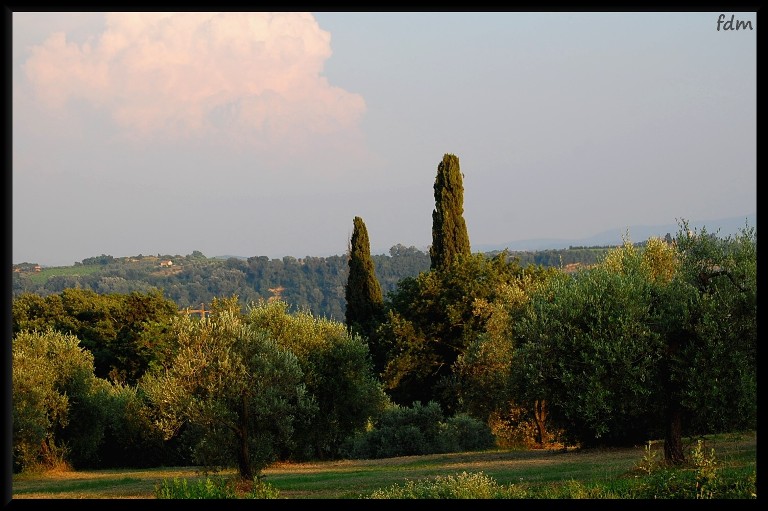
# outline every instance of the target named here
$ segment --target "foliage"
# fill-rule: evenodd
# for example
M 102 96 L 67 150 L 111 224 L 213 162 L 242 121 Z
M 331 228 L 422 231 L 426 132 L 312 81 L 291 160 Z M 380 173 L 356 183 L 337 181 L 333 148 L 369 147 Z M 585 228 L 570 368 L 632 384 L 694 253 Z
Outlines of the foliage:
M 541 288 L 546 280 L 557 273 L 555 269 L 526 268 L 518 278 L 497 283 L 497 290 L 491 301 L 485 298 L 474 299 L 473 314 L 484 322 L 483 330 L 470 340 L 466 349 L 457 359 L 454 370 L 454 387 L 458 402 L 458 409 L 487 422 L 495 428 L 494 432 L 501 443 L 532 446 L 548 441 L 545 425 L 546 419 L 540 412 L 546 407 L 535 401 L 527 408 L 518 403 L 519 397 L 510 385 L 511 367 L 515 346 L 514 342 L 515 324 L 524 313 L 528 305 L 529 295 L 534 289 Z
M 465 471 L 459 474 L 444 476 L 437 476 L 433 479 L 409 480 L 401 485 L 394 485 L 388 488 L 375 491 L 362 498 L 375 499 L 486 499 L 507 498 L 503 489 L 494 479 L 480 472 L 469 473 Z
M 496 440 L 488 425 L 484 422 L 466 414 L 457 414 L 444 420 L 440 432 L 442 449 L 448 452 L 458 452 L 477 451 L 496 447 Z
M 237 493 L 232 485 L 227 481 L 220 478 L 212 479 L 209 477 L 204 480 L 195 481 L 190 483 L 187 479 L 182 479 L 174 478 L 171 483 L 164 479 L 161 484 L 156 487 L 155 497 L 159 499 L 232 499 L 237 498 Z
M 365 340 L 358 335 L 350 333 L 344 324 L 324 318 L 317 317 L 306 311 L 289 312 L 288 304 L 282 301 L 262 302 L 249 305 L 245 320 L 253 328 L 265 331 L 280 347 L 293 353 L 302 372 L 304 385 L 319 411 L 306 421 L 297 424 L 290 448 L 283 452 L 283 457 L 308 458 L 332 458 L 338 456 L 340 446 L 347 437 L 364 428 L 371 418 L 376 418 L 382 411 L 388 400 L 372 369 L 369 350 Z
M 452 154 L 445 154 L 438 167 L 434 185 L 435 208 L 432 214 L 433 221 L 432 230 L 432 246 L 430 247 L 431 269 L 445 269 L 452 265 L 458 256 L 466 256 L 471 253 L 469 238 L 463 214 L 463 175 L 461 171 L 458 157 Z
M 62 333 L 75 335 L 94 358 L 94 369 L 96 376 L 134 385 L 150 365 L 163 363 L 162 357 L 167 341 L 167 326 L 178 313 L 177 306 L 158 291 L 144 293 L 134 292 L 127 294 L 100 294 L 86 289 L 67 289 L 58 294 L 54 294 L 43 297 L 29 292 L 18 296 L 12 302 L 12 329 L 14 333 L 25 331 L 41 331 L 49 328 Z
M 181 461 L 174 453 L 173 444 L 165 443 L 162 431 L 153 423 L 150 409 L 137 387 L 117 383 L 108 385 L 107 397 L 101 407 L 106 417 L 104 438 L 99 450 L 99 467 L 150 467 L 174 464 Z
M 383 298 L 380 285 L 376 277 L 374 264 L 370 252 L 370 244 L 367 229 L 361 217 L 354 217 L 354 228 L 350 243 L 349 270 L 345 296 L 346 300 L 346 324 L 350 331 L 357 333 L 368 339 L 382 319 L 383 307 Z
M 458 393 L 454 376 L 455 364 L 460 357 L 485 329 L 489 316 L 476 313 L 476 303 L 493 303 L 498 299 L 505 285 L 514 283 L 523 273 L 516 261 L 508 261 L 505 252 L 491 259 L 479 254 L 458 257 L 449 270 L 423 272 L 415 278 L 402 280 L 396 292 L 390 294 L 387 300 L 388 316 L 377 332 L 377 337 L 388 345 L 389 361 L 382 376 L 388 392 L 396 403 L 407 405 L 417 401 L 425 402 L 434 399 L 450 414 L 458 410 Z
M 212 479 L 208 477 L 204 480 L 199 480 L 191 483 L 186 479 L 175 478 L 170 482 L 164 479 L 155 489 L 155 498 L 160 499 L 276 499 L 280 498 L 279 490 L 258 478 L 254 480 L 253 488 L 243 495 L 239 492 L 234 481 L 217 478 Z
M 532 294 L 528 314 L 517 323 L 519 346 L 513 358 L 513 377 L 520 401 L 530 403 L 543 398 L 549 403 L 549 416 L 552 426 L 566 430 L 566 441 L 585 445 L 638 443 L 661 426 L 661 413 L 658 364 L 663 346 L 661 338 L 649 328 L 648 306 L 649 292 L 644 280 L 636 275 L 623 276 L 603 266 L 597 266 L 572 277 L 564 274 L 548 281 L 548 285 Z
M 345 287 L 348 276 L 348 254 L 323 257 L 296 257 L 271 258 L 264 256 L 241 258 L 208 258 L 196 251 L 193 255 L 113 257 L 106 265 L 96 265 L 42 268 L 39 272 L 17 265 L 12 272 L 11 287 L 14 298 L 27 292 L 45 297 L 73 287 L 105 294 L 149 293 L 160 290 L 181 309 L 199 309 L 201 304 L 210 304 L 213 298 L 238 295 L 241 305 L 277 296 L 276 291 L 282 288 L 278 296 L 294 307 L 311 310 L 314 314 L 341 321 L 345 319 Z M 383 294 L 393 290 L 399 280 L 429 268 L 429 255 L 411 246 L 395 245 L 387 253 L 370 256 Z M 160 261 L 173 261 L 172 267 L 160 267 Z
M 644 454 L 641 460 L 637 462 L 635 469 L 646 475 L 650 475 L 664 465 L 659 450 L 653 448 L 653 442 L 648 441 L 644 448 Z
M 344 453 L 351 458 L 386 458 L 390 457 L 479 450 L 495 447 L 495 439 L 486 424 L 468 416 L 461 415 L 445 418 L 438 404 L 433 401 L 424 405 L 418 402 L 409 407 L 391 405 L 366 431 L 357 433 L 348 439 L 344 447 Z
M 200 319 L 180 315 L 172 325 L 178 345 L 174 360 L 168 369 L 154 370 L 144 376 L 139 384 L 156 410 L 156 422 L 168 439 L 176 435 L 186 421 L 204 431 L 195 448 L 195 456 L 199 463 L 213 470 L 236 464 L 242 479 L 250 480 L 277 457 L 279 450 L 291 439 L 296 421 L 315 412 L 316 406 L 308 394 L 302 381 L 303 374 L 295 355 L 281 346 L 263 330 L 254 328 L 244 321 L 236 297 L 213 302 L 211 316 Z
M 757 422 L 757 243 L 754 229 L 745 229 L 737 236 L 724 239 L 709 235 L 705 230 L 691 235 L 678 237 L 677 245 L 681 255 L 681 280 L 697 288 L 696 308 L 692 312 L 690 328 L 690 342 L 683 346 L 676 361 L 680 364 L 674 377 L 682 381 L 681 400 L 685 409 L 696 413 L 688 413 L 685 418 L 690 421 L 689 433 L 722 432 L 754 428 Z M 669 324 L 675 320 L 669 317 Z
M 160 290 L 181 309 L 199 309 L 201 304 L 209 304 L 214 297 L 238 295 L 243 306 L 250 302 L 273 297 L 273 289 L 283 288 L 280 298 L 293 306 L 310 310 L 316 315 L 345 321 L 345 287 L 348 277 L 348 254 L 324 257 L 274 258 L 255 256 L 244 259 L 232 257 L 226 259 L 208 258 L 196 251 L 198 255 L 146 256 L 113 257 L 107 264 L 43 267 L 41 271 L 27 270 L 25 265 L 14 265 L 11 275 L 11 291 L 14 298 L 27 292 L 43 297 L 59 293 L 69 288 L 78 288 L 104 294 L 148 293 Z M 397 244 L 386 253 L 372 255 L 376 276 L 384 296 L 396 289 L 398 282 L 404 278 L 413 277 L 430 268 L 430 255 L 412 246 Z M 568 268 L 576 264 L 586 266 L 596 263 L 609 248 L 574 248 L 510 252 L 510 257 L 519 260 L 521 267 L 536 266 Z M 160 268 L 160 260 L 173 260 L 173 267 Z M 494 257 L 498 252 L 488 252 L 487 257 Z
M 487 421 L 499 447 L 508 449 L 517 448 L 532 449 L 546 447 L 551 448 L 562 447 L 558 438 L 551 434 L 542 443 L 535 418 L 531 409 L 510 402 L 506 409 L 502 409 L 492 412 Z
M 103 434 L 103 417 L 91 416 L 100 412 L 93 406 L 99 398 L 100 389 L 93 374 L 93 356 L 81 347 L 76 337 L 51 330 L 42 332 L 18 332 L 12 340 L 12 377 L 13 459 L 14 471 L 33 470 L 43 467 L 51 467 L 67 463 L 73 455 L 78 461 L 85 460 L 94 453 Z
M 520 396 L 528 400 L 543 398 L 550 402 L 551 420 L 567 432 L 568 440 L 587 445 L 636 443 L 651 434 L 665 437 L 665 460 L 678 463 L 683 459 L 680 443 L 681 434 L 717 432 L 754 427 L 756 416 L 756 243 L 754 230 L 745 230 L 740 237 L 721 239 L 703 232 L 693 233 L 684 228 L 672 245 L 653 239 L 642 250 L 628 243 L 610 252 L 598 266 L 550 280 L 546 286 L 532 294 L 526 317 L 516 323 L 517 349 L 512 359 L 513 380 Z

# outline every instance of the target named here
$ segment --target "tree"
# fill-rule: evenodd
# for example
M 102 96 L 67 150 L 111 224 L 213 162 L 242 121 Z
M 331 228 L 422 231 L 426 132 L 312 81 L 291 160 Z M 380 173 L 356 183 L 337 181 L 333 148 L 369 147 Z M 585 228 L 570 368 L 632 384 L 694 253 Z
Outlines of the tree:
M 756 233 L 754 228 L 745 227 L 735 236 L 720 238 L 703 228 L 698 232 L 690 230 L 684 220 L 674 244 L 677 255 L 677 272 L 659 288 L 654 300 L 655 328 L 665 339 L 664 376 L 664 397 L 667 407 L 665 431 L 665 458 L 671 463 L 683 463 L 685 459 L 682 448 L 682 436 L 687 433 L 723 432 L 755 427 L 757 419 L 757 278 Z
M 42 331 L 49 327 L 60 332 L 73 334 L 80 340 L 81 344 L 94 355 L 95 376 L 134 385 L 150 364 L 158 363 L 166 337 L 164 332 L 173 317 L 178 316 L 178 306 L 155 288 L 145 293 L 133 292 L 126 294 L 100 294 L 88 289 L 66 289 L 62 293 L 50 295 L 44 298 L 27 292 L 15 298 L 12 307 L 13 333 L 28 330 Z
M 517 321 L 525 312 L 531 292 L 545 285 L 548 278 L 558 275 L 558 269 L 528 266 L 520 278 L 498 284 L 493 301 L 482 298 L 474 300 L 473 313 L 484 321 L 484 329 L 468 345 L 464 353 L 459 356 L 455 364 L 454 375 L 456 392 L 459 402 L 459 410 L 498 428 L 497 435 L 501 442 L 541 446 L 551 439 L 546 426 L 547 404 L 543 399 L 525 402 L 510 384 L 511 365 L 516 346 L 514 341 Z
M 307 421 L 297 425 L 290 447 L 284 454 L 288 456 L 303 458 L 329 458 L 336 457 L 344 440 L 353 434 L 364 429 L 369 422 L 380 414 L 387 402 L 386 396 L 372 369 L 368 347 L 365 341 L 359 335 L 350 333 L 343 323 L 315 316 L 306 311 L 289 313 L 287 303 L 279 301 L 251 303 L 246 317 L 249 324 L 254 328 L 265 331 L 274 339 L 278 345 L 294 354 L 302 370 L 307 392 L 318 406 L 318 412 Z
M 377 336 L 388 341 L 388 361 L 382 377 L 393 400 L 399 404 L 408 406 L 417 401 L 425 403 L 435 399 L 449 415 L 457 410 L 458 400 L 454 377 L 455 363 L 479 334 L 485 331 L 487 317 L 476 314 L 474 307 L 477 302 L 495 303 L 504 284 L 512 283 L 523 273 L 516 260 L 509 261 L 505 251 L 492 258 L 479 254 L 458 255 L 451 267 L 438 271 L 426 271 L 413 278 L 403 279 L 387 299 L 387 318 L 377 332 Z
M 370 252 L 370 244 L 366 226 L 362 218 L 356 216 L 353 221 L 354 228 L 351 238 L 349 259 L 348 263 L 349 271 L 346 287 L 346 323 L 351 332 L 357 333 L 368 339 L 382 319 L 383 309 L 383 298 L 381 288 L 375 274 L 375 267 Z
M 515 325 L 516 348 L 512 356 L 512 375 L 518 401 L 530 408 L 537 401 L 545 401 L 548 405 L 549 430 L 562 430 L 564 440 L 586 446 L 636 444 L 661 434 L 663 407 L 659 401 L 660 387 L 659 364 L 663 343 L 659 335 L 651 330 L 648 309 L 650 289 L 645 278 L 637 272 L 620 273 L 605 264 L 570 275 L 563 273 L 550 279 L 545 286 L 532 292 L 526 314 Z
M 703 231 L 694 234 L 684 223 L 673 245 L 652 237 L 642 251 L 629 243 L 608 253 L 603 262 L 594 268 L 550 281 L 547 287 L 532 297 L 529 314 L 516 335 L 520 345 L 512 359 L 521 394 L 548 399 L 552 419 L 569 432 L 572 439 L 585 442 L 634 443 L 650 435 L 664 436 L 665 459 L 672 464 L 684 463 L 682 436 L 730 431 L 756 427 L 756 340 L 756 239 L 754 229 L 745 229 L 739 236 L 720 239 Z
M 140 386 L 156 409 L 156 422 L 168 439 L 173 438 L 186 423 L 202 431 L 195 448 L 195 458 L 201 464 L 211 469 L 236 464 L 241 478 L 250 481 L 275 459 L 282 445 L 290 440 L 296 422 L 314 413 L 316 408 L 302 381 L 303 374 L 295 355 L 277 344 L 267 331 L 255 328 L 245 322 L 237 298 L 212 301 L 210 317 L 179 316 L 173 325 L 178 344 L 175 358 L 169 368 L 151 370 L 140 380 Z
M 433 242 L 430 248 L 431 269 L 444 269 L 451 265 L 457 255 L 469 255 L 471 251 L 469 239 L 463 213 L 463 185 L 458 156 L 451 154 L 445 154 L 442 161 L 439 165 L 434 185 L 435 209 L 432 215 L 433 220 L 432 233 Z
M 13 459 L 15 470 L 22 470 L 39 466 L 53 467 L 60 463 L 68 463 L 71 455 L 80 460 L 86 460 L 95 452 L 103 433 L 102 417 L 87 417 L 91 411 L 98 415 L 98 408 L 89 409 L 88 405 L 96 399 L 100 389 L 93 371 L 93 356 L 80 346 L 79 340 L 74 336 L 49 330 L 38 332 L 22 331 L 14 336 L 12 344 Z

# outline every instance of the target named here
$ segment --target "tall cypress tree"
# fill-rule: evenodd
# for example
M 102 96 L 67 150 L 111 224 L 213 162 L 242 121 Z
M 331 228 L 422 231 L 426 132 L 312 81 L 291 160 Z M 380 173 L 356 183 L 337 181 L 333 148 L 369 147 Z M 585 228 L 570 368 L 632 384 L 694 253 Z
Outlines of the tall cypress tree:
M 431 269 L 445 269 L 451 264 L 457 255 L 471 255 L 471 250 L 466 225 L 463 216 L 463 185 L 458 156 L 451 154 L 445 154 L 442 161 L 438 166 L 437 174 L 434 185 L 435 209 L 432 214 L 433 220 L 432 234 L 433 242 L 430 248 Z
M 349 273 L 346 288 L 346 323 L 350 331 L 369 337 L 381 319 L 383 308 L 383 299 L 380 285 L 375 275 L 375 267 L 370 252 L 370 244 L 366 226 L 362 218 L 356 216 L 353 221 L 354 227 L 350 245 L 349 266 Z

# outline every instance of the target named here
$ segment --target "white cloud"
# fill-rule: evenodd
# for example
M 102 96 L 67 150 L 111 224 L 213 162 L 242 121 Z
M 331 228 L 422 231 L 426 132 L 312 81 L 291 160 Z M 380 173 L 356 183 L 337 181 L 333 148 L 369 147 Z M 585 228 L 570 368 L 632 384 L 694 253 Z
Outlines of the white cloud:
M 360 140 L 359 124 L 366 107 L 362 96 L 331 85 L 322 74 L 324 63 L 331 55 L 330 34 L 320 28 L 310 13 L 156 13 L 108 13 L 104 32 L 80 43 L 69 40 L 65 32 L 54 33 L 40 45 L 33 47 L 23 69 L 41 105 L 52 111 L 71 109 L 83 102 L 108 113 L 123 138 L 140 142 L 150 140 L 201 141 L 274 153 L 316 145 L 319 140 Z

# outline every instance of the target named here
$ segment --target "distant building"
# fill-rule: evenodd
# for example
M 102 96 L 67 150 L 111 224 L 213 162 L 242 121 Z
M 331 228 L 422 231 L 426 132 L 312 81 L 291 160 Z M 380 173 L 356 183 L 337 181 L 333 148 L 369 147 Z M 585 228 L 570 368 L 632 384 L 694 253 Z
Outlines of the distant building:
M 161 261 L 160 264 L 161 267 L 169 267 L 173 265 L 173 262 L 170 260 L 166 260 L 168 261 Z
M 274 301 L 281 300 L 282 298 L 282 292 L 286 289 L 282 286 L 278 286 L 278 287 L 268 289 L 272 294 L 273 295 L 268 298 L 268 302 L 272 302 Z

